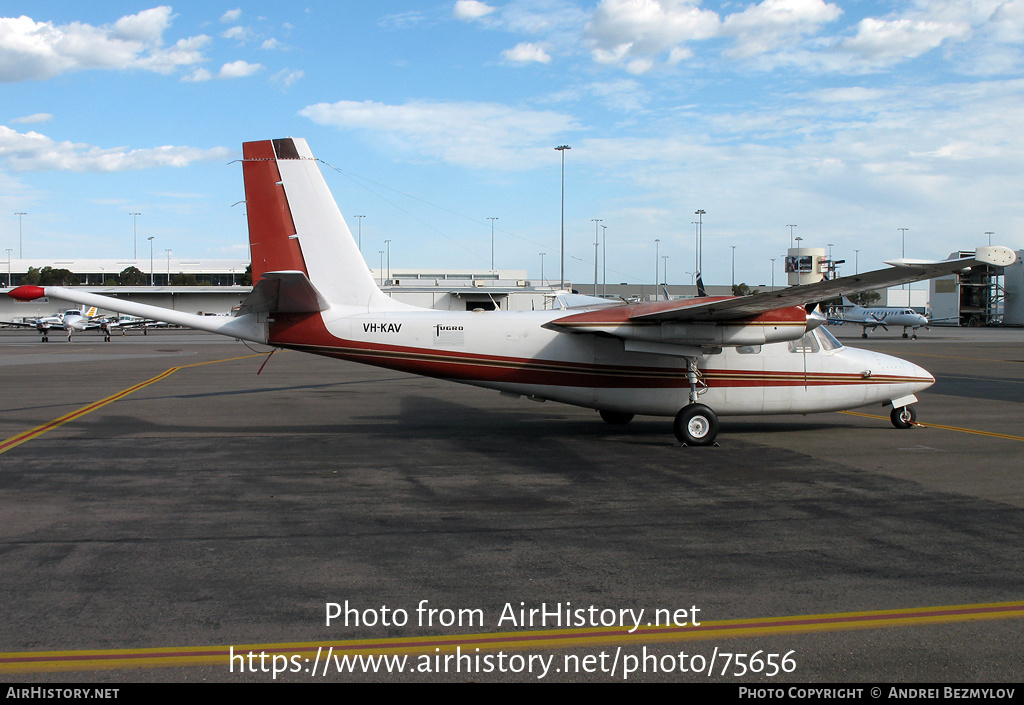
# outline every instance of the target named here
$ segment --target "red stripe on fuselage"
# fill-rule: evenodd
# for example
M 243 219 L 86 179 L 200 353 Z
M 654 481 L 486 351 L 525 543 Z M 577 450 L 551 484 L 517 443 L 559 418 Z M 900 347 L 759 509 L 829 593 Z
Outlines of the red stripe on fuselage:
M 297 350 L 425 376 L 458 381 L 576 387 L 656 389 L 684 388 L 690 386 L 682 360 L 678 367 L 611 365 L 490 355 L 390 345 L 337 338 L 326 329 L 319 314 L 275 314 L 275 322 L 271 327 L 271 344 Z M 886 384 L 929 381 L 911 377 L 876 375 L 868 378 L 852 373 L 806 373 L 795 371 L 750 371 L 714 368 L 701 370 L 704 379 L 718 387 L 763 387 Z

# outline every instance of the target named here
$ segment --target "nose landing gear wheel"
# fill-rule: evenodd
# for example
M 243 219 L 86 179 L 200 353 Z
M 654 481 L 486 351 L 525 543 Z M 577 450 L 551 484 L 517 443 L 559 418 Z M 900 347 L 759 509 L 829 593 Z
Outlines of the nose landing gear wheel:
M 706 405 L 694 403 L 682 408 L 675 417 L 674 430 L 677 439 L 682 443 L 689 446 L 707 446 L 713 444 L 719 429 L 719 422 L 716 414 Z
M 907 429 L 913 427 L 916 421 L 916 411 L 913 405 L 904 407 L 895 408 L 891 411 L 890 418 L 892 425 L 899 429 Z

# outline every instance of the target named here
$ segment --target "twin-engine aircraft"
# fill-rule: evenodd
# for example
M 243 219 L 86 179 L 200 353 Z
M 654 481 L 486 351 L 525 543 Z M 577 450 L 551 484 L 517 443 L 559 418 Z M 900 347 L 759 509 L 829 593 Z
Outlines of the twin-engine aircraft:
M 862 338 L 868 338 L 867 332 L 869 327 L 873 331 L 879 326 L 888 332 L 888 326 L 903 327 L 902 338 L 908 338 L 908 329 L 912 330 L 909 336 L 913 339 L 917 339 L 917 329 L 923 326 L 927 328 L 932 322 L 928 317 L 909 308 L 883 307 L 864 307 L 856 305 L 844 296 L 843 305 L 838 316 L 830 316 L 827 323 L 840 325 L 850 323 L 862 326 Z
M 636 304 L 566 297 L 548 311 L 452 312 L 418 308 L 392 299 L 377 287 L 304 139 L 285 139 L 244 143 L 243 166 L 254 288 L 232 319 L 211 318 L 55 287 L 21 286 L 9 294 L 24 301 L 46 296 L 146 317 L 245 340 L 484 387 L 537 400 L 551 400 L 596 409 L 607 424 L 626 424 L 637 414 L 674 417 L 674 433 L 684 445 L 714 444 L 719 428 L 718 416 L 826 412 L 878 404 L 891 405 L 893 425 L 909 428 L 915 421 L 915 393 L 932 385 L 935 379 L 921 367 L 891 356 L 844 347 L 820 326 L 826 319 L 813 311 L 814 303 L 841 295 L 930 278 L 984 263 L 1006 267 L 1016 259 L 1006 247 L 979 247 L 975 257 L 943 262 L 897 261 L 888 269 L 743 297 L 712 297 Z
M 42 342 L 48 342 L 50 331 L 54 329 L 63 330 L 67 333 L 69 343 L 74 332 L 80 332 L 90 329 L 102 329 L 106 339 L 109 343 L 110 332 L 109 321 L 105 318 L 97 315 L 97 306 L 92 306 L 88 310 L 70 309 L 52 316 L 41 317 L 31 322 L 3 322 L 4 325 L 10 325 L 35 328 L 40 335 Z
M 105 342 L 110 342 L 113 329 L 118 328 L 122 329 L 130 327 L 143 326 L 153 322 L 146 320 L 138 321 L 112 320 L 107 317 L 97 315 L 97 306 L 93 305 L 88 310 L 70 309 L 56 315 L 39 318 L 32 322 L 0 322 L 5 325 L 35 328 L 41 336 L 41 342 L 49 342 L 50 331 L 54 329 L 65 330 L 69 343 L 74 333 L 93 329 L 102 331 Z

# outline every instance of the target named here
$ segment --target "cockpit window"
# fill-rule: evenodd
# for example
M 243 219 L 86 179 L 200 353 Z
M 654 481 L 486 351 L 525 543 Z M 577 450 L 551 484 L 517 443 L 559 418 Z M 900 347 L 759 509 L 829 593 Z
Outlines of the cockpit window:
M 823 350 L 828 351 L 842 348 L 843 346 L 830 332 L 823 327 L 818 327 L 814 332 Z
M 789 348 L 790 352 L 799 353 L 817 353 L 820 348 L 817 338 L 813 335 L 814 331 L 810 331 L 798 340 L 789 342 Z

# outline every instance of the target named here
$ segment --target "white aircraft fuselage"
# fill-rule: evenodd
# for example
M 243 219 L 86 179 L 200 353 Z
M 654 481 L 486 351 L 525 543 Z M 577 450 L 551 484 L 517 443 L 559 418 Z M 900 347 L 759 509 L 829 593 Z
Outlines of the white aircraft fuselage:
M 9 295 L 26 300 L 49 296 L 255 342 L 479 386 L 537 400 L 551 400 L 596 409 L 607 423 L 624 424 L 636 414 L 674 416 L 676 438 L 689 445 L 709 445 L 718 433 L 718 416 L 825 412 L 877 404 L 891 404 L 893 425 L 903 428 L 913 425 L 915 394 L 934 383 L 933 376 L 915 364 L 888 355 L 844 347 L 820 326 L 825 319 L 805 305 L 835 296 L 939 276 L 981 262 L 1006 266 L 1016 258 L 1007 247 L 979 248 L 976 257 L 940 262 L 902 262 L 890 269 L 743 297 L 716 297 L 634 304 L 602 301 L 558 300 L 559 307 L 540 311 L 449 312 L 414 307 L 385 296 L 375 283 L 305 141 L 291 138 L 243 144 L 243 163 L 254 289 L 232 318 L 204 317 L 57 287 L 20 286 Z

